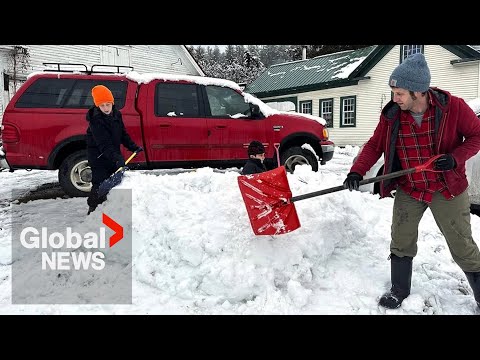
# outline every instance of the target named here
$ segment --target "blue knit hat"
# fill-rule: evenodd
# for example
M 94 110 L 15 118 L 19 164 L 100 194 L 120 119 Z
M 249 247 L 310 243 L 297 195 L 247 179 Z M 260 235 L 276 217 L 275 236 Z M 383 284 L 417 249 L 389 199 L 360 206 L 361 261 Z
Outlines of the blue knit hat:
M 396 87 L 415 92 L 425 92 L 429 89 L 431 77 L 429 69 L 423 54 L 419 53 L 407 57 L 400 65 L 398 65 L 392 73 L 389 80 L 389 85 L 392 87 Z

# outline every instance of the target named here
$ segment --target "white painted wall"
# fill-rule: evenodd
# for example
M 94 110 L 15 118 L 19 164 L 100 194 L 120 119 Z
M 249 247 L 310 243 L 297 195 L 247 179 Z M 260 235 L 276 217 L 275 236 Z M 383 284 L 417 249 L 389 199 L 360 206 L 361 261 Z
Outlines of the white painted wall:
M 453 60 L 461 59 L 442 47 L 437 45 L 425 46 L 425 56 L 430 69 L 432 78 L 431 85 L 447 90 L 456 96 L 462 97 L 467 101 L 475 98 L 479 96 L 479 61 L 453 65 L 449 62 Z

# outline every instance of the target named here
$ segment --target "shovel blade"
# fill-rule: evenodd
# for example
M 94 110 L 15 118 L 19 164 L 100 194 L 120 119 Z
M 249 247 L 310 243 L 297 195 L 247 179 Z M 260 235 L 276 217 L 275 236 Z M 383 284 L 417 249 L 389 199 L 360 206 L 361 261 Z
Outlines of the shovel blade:
M 276 235 L 285 234 L 293 231 L 301 226 L 299 220 L 294 204 L 290 202 L 292 195 L 288 182 L 287 175 L 283 165 L 272 170 L 257 174 L 247 175 L 239 175 L 238 180 L 239 188 L 246 207 L 247 212 L 253 231 L 255 235 Z
M 126 169 L 123 169 L 117 172 L 116 172 L 107 179 L 103 181 L 100 185 L 98 189 L 98 196 L 101 197 L 108 194 L 111 189 L 116 186 L 120 184 L 123 178 L 124 173 Z

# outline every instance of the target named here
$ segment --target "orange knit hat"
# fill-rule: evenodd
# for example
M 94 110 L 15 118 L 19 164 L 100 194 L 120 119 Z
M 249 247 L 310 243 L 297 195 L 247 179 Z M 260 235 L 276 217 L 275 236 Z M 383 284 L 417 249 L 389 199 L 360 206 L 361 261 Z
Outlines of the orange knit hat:
M 98 85 L 92 88 L 92 95 L 94 102 L 95 106 L 99 106 L 100 104 L 109 102 L 113 104 L 114 102 L 114 98 L 112 93 L 108 88 L 103 85 Z

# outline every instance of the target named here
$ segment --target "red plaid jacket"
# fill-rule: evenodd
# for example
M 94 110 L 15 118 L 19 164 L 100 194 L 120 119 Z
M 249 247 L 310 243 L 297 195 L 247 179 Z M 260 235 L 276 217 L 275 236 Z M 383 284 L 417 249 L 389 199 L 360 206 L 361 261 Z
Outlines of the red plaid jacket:
M 436 154 L 452 153 L 457 165 L 455 169 L 444 172 L 445 181 L 449 191 L 454 197 L 467 190 L 468 182 L 466 177 L 465 162 L 480 150 L 480 120 L 462 98 L 451 95 L 448 91 L 432 87 L 428 91 L 434 107 L 434 115 L 435 128 L 434 139 L 435 143 L 434 150 Z M 384 154 L 384 175 L 402 169 L 395 149 L 400 121 L 400 115 L 402 111 L 396 103 L 390 101 L 382 110 L 379 122 L 372 136 L 367 142 L 349 172 L 356 172 L 363 176 L 376 162 Z M 380 186 L 380 197 L 387 197 L 397 185 L 398 178 L 381 181 Z

